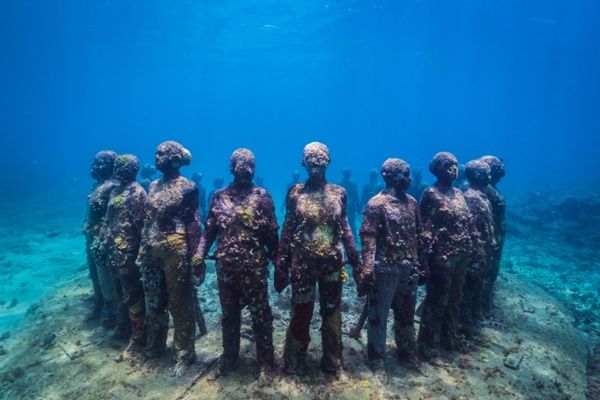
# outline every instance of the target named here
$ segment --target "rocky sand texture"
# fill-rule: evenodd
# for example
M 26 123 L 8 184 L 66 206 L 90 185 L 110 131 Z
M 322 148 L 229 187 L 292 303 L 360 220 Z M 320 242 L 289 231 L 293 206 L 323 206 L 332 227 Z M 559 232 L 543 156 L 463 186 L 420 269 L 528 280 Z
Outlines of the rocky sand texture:
M 584 399 L 586 387 L 586 346 L 570 312 L 542 289 L 519 279 L 515 274 L 507 273 L 500 278 L 495 323 L 482 327 L 483 337 L 469 354 L 446 355 L 437 366 L 426 364 L 421 375 L 398 365 L 393 356 L 393 342 L 389 341 L 389 356 L 386 362 L 390 372 L 390 382 L 385 385 L 374 379 L 365 362 L 365 331 L 362 343 L 344 335 L 344 354 L 347 378 L 340 381 L 332 381 L 321 374 L 318 368 L 320 342 L 318 328 L 320 322 L 318 316 L 313 323 L 308 376 L 301 378 L 276 376 L 272 383 L 262 386 L 256 379 L 253 341 L 242 337 L 241 356 L 236 372 L 216 381 L 208 381 L 207 376 L 220 352 L 219 308 L 216 293 L 215 273 L 209 273 L 203 291 L 203 305 L 210 333 L 197 341 L 198 362 L 181 377 L 172 377 L 172 364 L 167 359 L 155 361 L 127 360 L 120 362 L 113 361 L 125 345 L 111 341 L 110 334 L 94 323 L 85 322 L 84 317 L 88 308 L 89 284 L 84 272 L 80 272 L 74 280 L 66 284 L 31 308 L 15 333 L 1 342 L 5 353 L 0 359 L 0 399 L 65 399 L 69 398 L 102 399 L 238 399 L 248 398 L 269 399 L 377 399 L 381 398 L 410 399 Z M 280 296 L 273 295 L 276 353 L 280 361 L 288 315 L 289 293 Z M 344 331 L 349 331 L 360 313 L 361 301 L 354 296 L 355 289 L 347 284 L 344 297 Z M 250 333 L 248 318 L 244 318 L 243 332 Z
M 482 328 L 482 336 L 470 354 L 447 355 L 437 366 L 426 365 L 421 375 L 401 367 L 393 357 L 394 343 L 389 341 L 390 382 L 385 385 L 374 379 L 365 362 L 365 331 L 361 343 L 344 335 L 344 356 L 348 378 L 342 381 L 329 381 L 318 369 L 320 350 L 319 319 L 317 311 L 313 322 L 308 376 L 300 379 L 277 375 L 272 384 L 260 385 L 255 378 L 254 346 L 247 316 L 244 320 L 241 358 L 236 373 L 212 383 L 207 378 L 221 349 L 218 298 L 214 271 L 210 270 L 202 291 L 202 303 L 210 333 L 196 342 L 199 362 L 180 378 L 171 377 L 172 363 L 167 360 L 114 362 L 125 344 L 111 342 L 110 335 L 95 323 L 85 322 L 91 288 L 87 273 L 80 217 L 68 206 L 27 207 L 28 212 L 18 212 L 19 207 L 9 204 L 0 211 L 0 399 L 224 399 L 233 398 L 291 399 L 364 398 L 432 399 L 587 399 L 600 399 L 600 230 L 600 189 L 570 187 L 509 197 L 509 233 L 500 277 L 494 321 Z M 284 336 L 289 316 L 289 292 L 280 296 L 272 292 L 271 297 L 275 319 L 276 354 L 280 363 Z M 363 299 L 357 299 L 354 287 L 349 283 L 345 288 L 343 305 L 344 331 L 348 332 L 360 314 Z

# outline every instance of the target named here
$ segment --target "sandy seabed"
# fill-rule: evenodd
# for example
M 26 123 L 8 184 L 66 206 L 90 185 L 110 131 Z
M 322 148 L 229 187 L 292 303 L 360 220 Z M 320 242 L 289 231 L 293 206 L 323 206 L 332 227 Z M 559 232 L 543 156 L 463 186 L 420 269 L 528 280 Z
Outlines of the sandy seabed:
M 241 356 L 235 372 L 216 381 L 206 379 L 221 351 L 220 312 L 214 271 L 211 265 L 200 297 L 210 334 L 196 340 L 199 359 L 181 378 L 172 376 L 173 363 L 168 359 L 114 361 L 125 345 L 111 340 L 111 332 L 104 331 L 97 323 L 84 320 L 89 309 L 90 285 L 79 221 L 68 213 L 55 213 L 36 225 L 34 222 L 19 229 L 17 223 L 23 223 L 22 217 L 11 223 L 0 224 L 0 399 L 598 399 L 598 353 L 589 350 L 598 342 L 598 259 L 594 259 L 593 245 L 556 239 L 544 223 L 549 216 L 516 203 L 513 210 L 540 218 L 513 218 L 515 228 L 506 245 L 493 322 L 483 327 L 481 337 L 468 354 L 445 354 L 437 365 L 425 364 L 421 375 L 405 368 L 395 360 L 391 328 L 388 337 L 389 356 L 386 361 L 390 379 L 386 385 L 374 378 L 366 363 L 366 331 L 361 342 L 343 335 L 346 378 L 335 382 L 320 373 L 320 319 L 316 311 L 311 329 L 312 341 L 309 349 L 309 372 L 304 378 L 277 375 L 268 386 L 257 382 L 254 343 L 252 342 L 248 314 L 243 315 Z M 278 295 L 271 291 L 277 363 L 281 364 L 284 335 L 289 316 L 289 292 Z M 348 333 L 363 308 L 351 282 L 344 287 L 343 330 Z M 11 222 L 12 215 L 0 215 L 6 221 Z M 565 227 L 555 227 L 562 234 Z M 580 263 L 582 268 L 566 262 Z

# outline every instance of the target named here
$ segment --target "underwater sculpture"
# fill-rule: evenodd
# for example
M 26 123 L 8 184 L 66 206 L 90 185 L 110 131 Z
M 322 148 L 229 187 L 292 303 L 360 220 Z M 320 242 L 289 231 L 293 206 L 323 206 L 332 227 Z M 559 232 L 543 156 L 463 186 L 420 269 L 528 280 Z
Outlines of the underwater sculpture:
M 111 190 L 119 184 L 112 176 L 117 153 L 109 150 L 97 152 L 91 166 L 91 176 L 97 181 L 88 197 L 87 217 L 83 227 L 83 232 L 86 239 L 86 250 L 88 267 L 93 287 L 93 307 L 89 318 L 97 318 L 101 316 L 103 326 L 108 329 L 113 328 L 116 324 L 116 317 L 117 297 L 112 276 L 108 267 L 105 250 L 101 248 L 100 234 Z
M 140 246 L 142 228 L 145 215 L 146 193 L 140 184 L 135 181 L 140 165 L 138 158 L 132 155 L 127 154 L 118 156 L 115 161 L 114 176 L 119 183 L 111 192 L 102 233 L 102 240 L 108 254 L 108 262 L 115 276 L 115 284 L 121 294 L 120 298 L 129 316 L 118 324 L 129 323 L 131 326 L 120 328 L 124 331 L 132 331 L 127 351 L 135 351 L 142 350 L 146 343 L 145 316 L 145 298 L 139 270 L 135 262 Z
M 268 296 L 268 263 L 276 260 L 278 241 L 278 229 L 273 200 L 267 191 L 252 182 L 255 170 L 255 156 L 249 149 L 241 148 L 234 151 L 230 160 L 230 170 L 234 177 L 234 181 L 225 188 L 214 193 L 209 209 L 204 232 L 193 260 L 194 267 L 202 268 L 213 242 L 218 241 L 215 254 L 219 295 L 222 312 L 221 324 L 222 328 L 223 352 L 212 378 L 217 378 L 230 372 L 239 357 L 240 343 L 241 313 L 243 308 L 248 307 L 252 321 L 252 328 L 256 343 L 256 352 L 260 376 L 266 377 L 272 373 L 274 366 L 273 329 L 273 318 Z
M 362 195 L 360 205 L 361 210 L 364 210 L 369 200 L 383 189 L 383 187 L 378 181 L 378 173 L 376 169 L 372 169 L 369 173 L 369 179 L 368 183 L 363 186 Z
M 474 230 L 472 258 L 466 275 L 461 306 L 461 331 L 468 337 L 472 336 L 475 325 L 475 320 L 483 320 L 483 292 L 484 278 L 487 274 L 493 250 L 496 246 L 494 231 L 494 225 L 491 205 L 484 192 L 485 188 L 489 185 L 491 178 L 491 169 L 485 162 L 478 160 L 468 161 L 465 167 L 465 177 L 469 183 L 469 187 L 465 190 L 463 194 L 470 211 L 472 219 L 472 225 Z
M 143 187 L 146 192 L 149 190 L 149 186 L 152 181 L 153 177 L 157 172 L 156 168 L 152 165 L 147 163 L 141 168 L 140 173 L 141 180 L 140 181 L 141 186 Z
M 206 188 L 202 184 L 203 174 L 199 172 L 194 172 L 191 179 L 196 185 L 198 189 L 199 195 L 199 207 L 201 219 L 202 221 L 206 217 L 207 213 L 207 197 Z
M 306 182 L 295 185 L 288 192 L 286 202 L 286 215 L 281 237 L 275 270 L 275 288 L 280 293 L 291 281 L 292 293 L 292 310 L 284 348 L 284 372 L 291 374 L 304 374 L 305 361 L 310 338 L 310 327 L 318 283 L 320 305 L 322 345 L 321 369 L 328 374 L 333 374 L 339 378 L 342 373 L 341 303 L 342 285 L 346 275 L 344 269 L 345 262 L 342 250 L 344 246 L 348 259 L 348 263 L 353 267 L 355 280 L 360 275 L 360 264 L 354 240 L 346 215 L 346 192 L 342 187 L 328 182 L 325 176 L 326 169 L 331 161 L 328 147 L 318 142 L 312 142 L 304 147 L 302 164 L 309 174 Z
M 346 191 L 347 195 L 347 216 L 353 235 L 357 235 L 356 226 L 356 216 L 360 211 L 360 201 L 357 186 L 355 182 L 351 178 L 351 170 L 348 168 L 344 168 L 343 173 L 343 178 L 339 185 L 343 187 Z
M 381 172 L 387 187 L 368 201 L 361 229 L 363 272 L 360 278 L 362 287 L 370 287 L 367 295 L 368 309 L 368 357 L 372 371 L 386 381 L 384 363 L 388 315 L 391 307 L 394 314 L 394 331 L 398 358 L 402 361 L 408 361 L 413 367 L 418 368 L 420 364 L 417 355 L 416 336 L 414 326 L 414 316 L 418 283 L 421 272 L 425 273 L 426 267 L 421 264 L 422 257 L 419 244 L 420 218 L 417 201 L 405 192 L 410 185 L 410 166 L 405 161 L 395 158 L 389 158 L 382 164 Z
M 215 192 L 223 188 L 224 184 L 224 178 L 222 177 L 218 177 L 213 180 L 213 188 L 209 193 L 207 197 L 207 204 L 210 205 L 212 201 L 212 198 Z M 206 215 L 203 215 L 203 218 L 206 218 Z
M 438 180 L 433 185 L 425 190 L 419 204 L 422 221 L 422 246 L 427 258 L 426 263 L 429 268 L 429 276 L 426 283 L 426 293 L 418 338 L 420 354 L 427 359 L 438 356 L 440 345 L 449 350 L 453 350 L 459 347 L 457 331 L 460 305 L 465 276 L 470 261 L 472 246 L 472 232 L 470 211 L 460 190 L 451 185 L 457 177 L 458 162 L 455 156 L 447 152 L 440 152 L 435 155 L 430 163 L 429 168 Z
M 163 177 L 151 183 L 148 195 L 140 251 L 136 261 L 141 271 L 146 300 L 146 318 L 147 340 L 146 355 L 150 358 L 159 356 L 165 352 L 169 319 L 168 310 L 172 316 L 174 324 L 173 350 L 177 363 L 175 374 L 182 372 L 185 366 L 194 362 L 196 358 L 194 346 L 195 331 L 194 304 L 191 279 L 191 258 L 198 245 L 200 236 L 200 227 L 198 213 L 198 190 L 194 183 L 180 175 L 179 169 L 191 162 L 192 154 L 180 144 L 173 141 L 167 141 L 158 145 L 155 156 L 157 169 L 162 172 Z
M 412 171 L 412 180 L 411 185 L 407 191 L 407 193 L 414 197 L 418 202 L 423 192 L 428 186 L 428 185 L 423 179 L 421 170 L 415 167 Z
M 494 223 L 494 230 L 496 245 L 493 252 L 489 267 L 484 278 L 483 301 L 483 312 L 488 319 L 491 315 L 493 302 L 493 295 L 495 283 L 499 272 L 501 257 L 506 234 L 506 220 L 505 216 L 506 210 L 506 203 L 504 198 L 497 189 L 496 185 L 505 175 L 505 170 L 504 163 L 498 157 L 492 156 L 485 156 L 479 159 L 489 165 L 491 169 L 491 179 L 490 184 L 485 187 L 484 192 L 491 204 L 492 208 Z

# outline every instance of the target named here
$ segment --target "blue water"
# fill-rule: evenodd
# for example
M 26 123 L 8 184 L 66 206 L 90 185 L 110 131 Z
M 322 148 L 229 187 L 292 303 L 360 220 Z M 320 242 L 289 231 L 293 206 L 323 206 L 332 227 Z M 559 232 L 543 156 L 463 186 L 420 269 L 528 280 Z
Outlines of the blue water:
M 330 146 L 333 160 L 327 176 L 339 182 L 343 167 L 351 167 L 359 186 L 365 182 L 370 169 L 378 167 L 387 156 L 401 157 L 424 172 L 433 154 L 442 150 L 454 152 L 462 163 L 488 153 L 504 158 L 508 175 L 500 186 L 505 193 L 561 185 L 598 183 L 600 130 L 600 2 L 589 0 L 338 1 L 242 0 L 216 1 L 132 1 L 127 0 L 0 1 L 0 211 L 3 269 L 49 270 L 48 284 L 8 287 L 8 280 L 0 280 L 0 302 L 24 297 L 41 298 L 62 277 L 39 249 L 51 231 L 61 230 L 49 252 L 71 272 L 84 263 L 83 240 L 78 230 L 85 213 L 85 197 L 92 184 L 88 169 L 94 153 L 104 148 L 138 155 L 143 162 L 152 162 L 154 149 L 162 140 L 178 140 L 193 152 L 193 164 L 183 170 L 187 174 L 203 171 L 205 187 L 218 175 L 229 180 L 228 157 L 236 147 L 250 147 L 257 155 L 257 172 L 280 205 L 292 170 L 299 169 L 302 147 L 309 141 L 319 140 Z M 20 247 L 24 240 L 31 248 Z
M 257 1 L 88 1 L 62 0 L 57 1 L 5 1 L 0 3 L 0 160 L 3 196 L 43 198 L 56 192 L 82 196 L 90 188 L 89 164 L 95 151 L 106 148 L 137 154 L 144 162 L 151 162 L 156 144 L 167 139 L 179 140 L 191 150 L 195 159 L 186 172 L 203 171 L 207 185 L 218 175 L 229 179 L 226 162 L 232 150 L 240 145 L 252 148 L 258 157 L 258 173 L 278 198 L 282 196 L 291 171 L 299 166 L 302 145 L 316 139 L 329 144 L 333 159 L 328 177 L 339 181 L 341 168 L 351 166 L 358 183 L 366 181 L 368 170 L 379 166 L 386 156 L 399 156 L 424 171 L 431 156 L 438 150 L 451 150 L 464 162 L 488 152 L 504 157 L 508 171 L 505 188 L 559 182 L 598 180 L 597 136 L 600 129 L 600 3 L 591 0 L 559 1 Z

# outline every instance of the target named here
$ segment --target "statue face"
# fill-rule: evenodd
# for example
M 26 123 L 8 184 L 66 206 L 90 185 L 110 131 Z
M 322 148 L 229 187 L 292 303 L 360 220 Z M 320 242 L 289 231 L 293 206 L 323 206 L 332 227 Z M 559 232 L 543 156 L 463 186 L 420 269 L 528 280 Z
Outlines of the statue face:
M 235 178 L 240 182 L 251 182 L 254 176 L 255 172 L 255 165 L 253 161 L 245 158 L 241 158 L 236 160 L 233 166 L 232 172 Z
M 111 177 L 113 173 L 114 164 L 117 154 L 111 151 L 100 151 L 95 157 L 93 162 L 91 166 L 91 170 L 90 172 L 93 179 L 100 180 L 107 179 Z
M 130 155 L 121 155 L 115 160 L 114 176 L 122 183 L 126 184 L 134 181 L 136 177 L 139 170 L 139 161 L 136 156 Z
M 394 158 L 390 158 L 385 161 L 381 168 L 383 177 L 387 184 L 392 186 L 401 191 L 405 191 L 410 187 L 411 181 L 409 164 L 400 159 Z
M 172 171 L 176 171 L 183 166 L 189 164 L 192 158 L 191 153 L 179 143 L 172 141 L 168 141 L 160 144 L 157 148 L 155 155 L 155 160 L 156 168 L 163 173 Z
M 172 168 L 171 165 L 172 158 L 170 152 L 163 146 L 159 146 L 156 151 L 155 157 L 155 161 L 156 167 L 159 171 L 164 173 Z
M 430 170 L 441 182 L 450 183 L 457 179 L 458 173 L 458 162 L 456 158 L 452 154 L 445 152 L 440 153 L 436 154 L 430 164 Z

